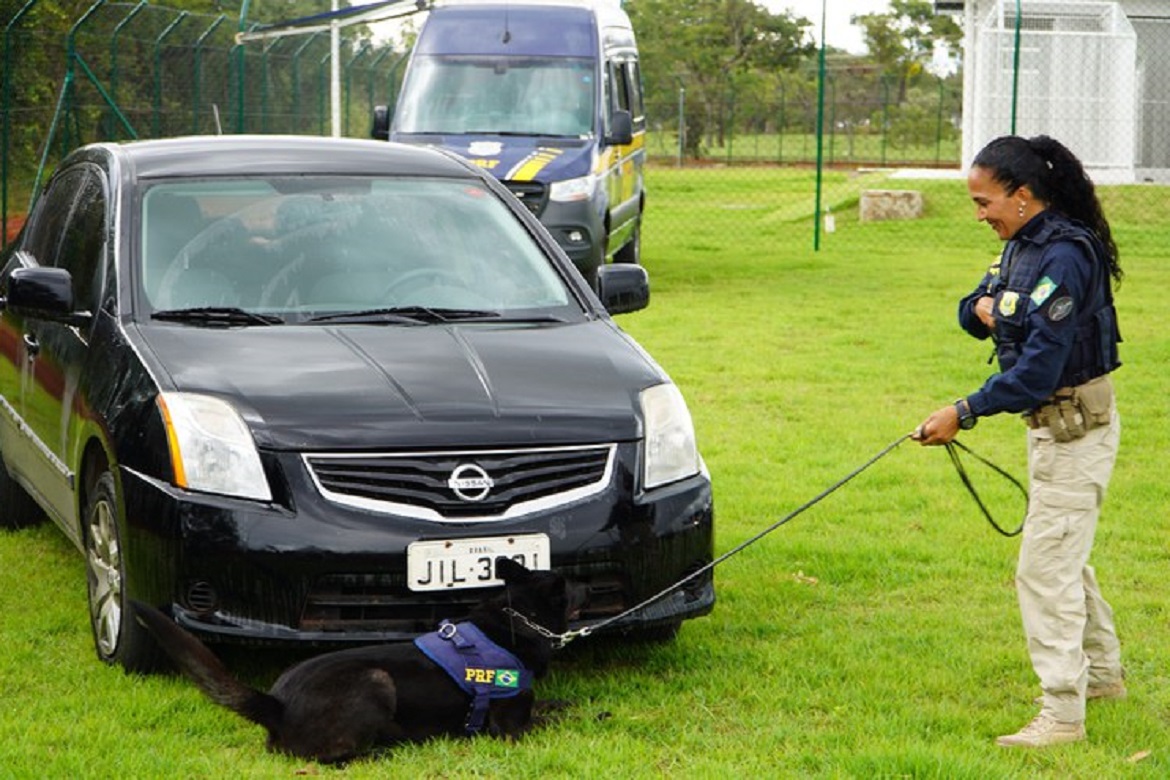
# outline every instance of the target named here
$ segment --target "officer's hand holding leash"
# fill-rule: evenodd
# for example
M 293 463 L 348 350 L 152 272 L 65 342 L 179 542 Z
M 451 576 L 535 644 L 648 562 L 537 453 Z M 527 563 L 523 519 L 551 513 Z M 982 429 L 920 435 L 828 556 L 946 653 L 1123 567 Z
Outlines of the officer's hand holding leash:
M 934 412 L 910 434 L 910 438 L 925 446 L 949 445 L 956 437 L 961 430 L 969 430 L 975 426 L 977 419 L 971 412 L 968 402 L 965 398 L 960 398 L 953 403 Z

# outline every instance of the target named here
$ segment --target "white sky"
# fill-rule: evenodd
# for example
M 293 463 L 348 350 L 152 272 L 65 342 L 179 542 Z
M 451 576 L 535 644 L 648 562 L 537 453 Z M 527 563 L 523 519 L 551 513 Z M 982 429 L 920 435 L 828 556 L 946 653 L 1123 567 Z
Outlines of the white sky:
M 864 53 L 865 49 L 860 28 L 850 25 L 851 16 L 872 13 L 881 13 L 889 10 L 889 0 L 756 0 L 762 5 L 775 13 L 789 9 L 813 22 L 815 41 L 819 45 L 821 38 L 820 27 L 823 9 L 826 20 L 827 33 L 826 40 L 829 45 L 855 53 Z
M 828 30 L 827 41 L 829 45 L 858 54 L 865 52 L 861 29 L 850 24 L 850 18 L 855 15 L 889 11 L 889 0 L 755 0 L 761 5 L 774 12 L 780 12 L 789 9 L 811 21 L 815 42 L 819 45 L 821 38 L 820 29 L 823 1 Z M 397 23 L 386 23 L 386 35 L 392 36 L 397 28 Z M 370 0 L 351 0 L 349 4 L 362 4 Z

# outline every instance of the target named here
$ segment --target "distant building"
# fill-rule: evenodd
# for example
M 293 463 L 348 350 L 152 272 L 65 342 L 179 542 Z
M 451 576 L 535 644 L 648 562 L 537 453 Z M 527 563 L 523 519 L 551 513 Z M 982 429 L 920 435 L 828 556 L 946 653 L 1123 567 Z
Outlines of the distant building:
M 1077 2 L 1050 0 L 937 0 L 936 11 L 957 14 L 963 29 L 963 168 L 988 140 L 1013 130 L 1020 135 L 1049 134 L 1066 144 L 1086 165 L 1095 180 L 1115 182 L 1153 181 L 1170 182 L 1170 3 L 1165 0 L 1126 0 Z M 1017 57 L 1017 6 L 1020 10 L 1019 44 Z

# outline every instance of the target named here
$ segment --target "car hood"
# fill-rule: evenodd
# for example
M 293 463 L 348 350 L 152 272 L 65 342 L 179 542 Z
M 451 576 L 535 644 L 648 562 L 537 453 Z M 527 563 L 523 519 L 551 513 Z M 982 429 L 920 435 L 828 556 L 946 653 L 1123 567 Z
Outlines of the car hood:
M 496 178 L 506 181 L 531 181 L 550 182 L 585 176 L 593 167 L 592 145 L 582 139 L 548 136 L 521 136 L 481 134 L 454 135 L 448 134 L 395 134 L 394 140 L 405 143 L 436 146 L 453 153 L 492 173 Z
M 259 446 L 287 450 L 596 443 L 636 439 L 642 434 L 636 400 L 639 390 L 666 380 L 654 362 L 610 321 L 593 321 L 563 325 L 285 326 L 216 329 L 157 323 L 139 329 L 147 351 L 174 390 L 213 394 L 233 400 L 251 426 Z

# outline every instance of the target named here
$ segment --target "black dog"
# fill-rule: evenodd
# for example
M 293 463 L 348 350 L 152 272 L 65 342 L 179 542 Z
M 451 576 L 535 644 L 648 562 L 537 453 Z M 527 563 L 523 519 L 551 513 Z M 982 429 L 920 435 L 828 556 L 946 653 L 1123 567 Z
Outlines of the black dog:
M 539 723 L 530 679 L 544 675 L 554 648 L 550 639 L 507 612 L 508 608 L 552 632 L 563 633 L 573 612 L 582 604 L 584 587 L 569 584 L 553 572 L 530 571 L 509 559 L 497 559 L 497 573 L 505 584 L 504 590 L 489 597 L 472 609 L 467 622 L 442 624 L 439 631 L 415 641 L 354 648 L 323 654 L 295 665 L 282 673 L 267 694 L 252 688 L 235 678 L 206 646 L 157 609 L 134 602 L 138 617 L 178 666 L 209 698 L 268 730 L 268 749 L 325 762 L 343 761 L 378 748 L 405 741 L 421 741 L 440 735 L 468 735 L 482 732 L 499 737 L 516 737 Z M 446 653 L 464 661 L 455 671 L 445 671 L 441 664 Z

